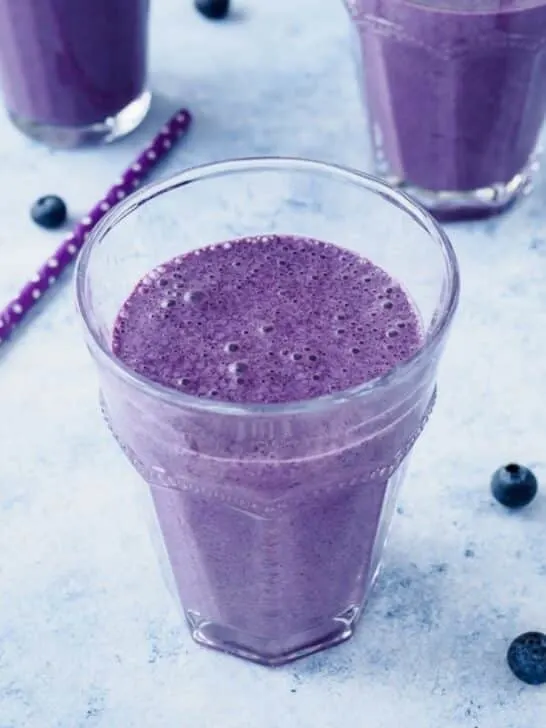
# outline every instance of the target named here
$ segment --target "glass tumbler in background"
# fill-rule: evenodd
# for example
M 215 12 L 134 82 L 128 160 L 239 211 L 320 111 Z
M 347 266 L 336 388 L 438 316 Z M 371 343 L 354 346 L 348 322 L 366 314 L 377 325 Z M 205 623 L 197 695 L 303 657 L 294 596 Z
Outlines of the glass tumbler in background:
M 397 492 L 413 445 L 421 433 L 435 400 L 437 366 L 457 303 L 459 287 L 457 263 L 449 241 L 430 216 L 406 197 L 377 180 L 348 170 L 304 160 L 254 159 L 208 165 L 146 187 L 118 205 L 91 234 L 78 261 L 76 276 L 77 297 L 87 343 L 98 369 L 103 412 L 117 441 L 150 488 L 153 529 L 161 536 L 160 554 L 166 555 L 192 635 L 197 642 L 266 664 L 280 664 L 350 638 L 378 570 Z M 111 335 L 118 311 L 139 280 L 159 263 L 209 244 L 264 233 L 306 236 L 339 244 L 373 260 L 401 282 L 412 299 L 423 321 L 424 341 L 416 356 L 379 378 L 335 395 L 288 404 L 240 405 L 190 396 L 164 387 L 133 372 L 111 354 Z
M 0 80 L 8 114 L 17 128 L 27 135 L 50 146 L 71 147 L 114 140 L 134 130 L 146 116 L 151 98 L 146 86 L 147 76 L 147 48 L 149 0 L 0 0 Z
M 444 218 L 483 215 L 502 210 L 527 188 L 535 165 L 535 151 L 546 109 L 546 0 L 345 0 L 351 16 L 357 51 L 357 61 L 372 137 L 376 172 L 393 184 L 404 188 L 430 210 Z

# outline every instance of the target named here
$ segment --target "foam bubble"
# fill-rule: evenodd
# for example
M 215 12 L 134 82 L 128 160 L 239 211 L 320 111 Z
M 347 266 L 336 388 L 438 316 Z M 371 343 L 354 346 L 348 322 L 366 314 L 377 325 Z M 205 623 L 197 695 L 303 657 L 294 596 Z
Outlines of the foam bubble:
M 233 362 L 227 367 L 229 372 L 234 375 L 238 374 L 242 374 L 246 372 L 248 368 L 248 366 L 245 362 L 241 361 Z
M 205 297 L 205 293 L 197 288 L 193 290 L 189 290 L 184 293 L 183 299 L 185 303 L 192 304 L 197 304 L 201 302 Z

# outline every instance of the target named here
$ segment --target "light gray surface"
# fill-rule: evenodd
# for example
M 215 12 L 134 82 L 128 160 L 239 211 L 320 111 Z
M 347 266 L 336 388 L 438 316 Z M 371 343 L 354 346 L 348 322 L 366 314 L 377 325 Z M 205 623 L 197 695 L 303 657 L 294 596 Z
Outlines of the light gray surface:
M 162 581 L 132 491 L 140 484 L 109 436 L 97 410 L 95 373 L 82 343 L 69 280 L 59 286 L 24 332 L 0 353 L 0 728 L 255 728 L 401 728 L 527 728 L 546 725 L 546 690 L 521 686 L 507 670 L 504 657 L 510 639 L 528 629 L 546 629 L 546 502 L 544 494 L 522 514 L 508 514 L 490 501 L 487 479 L 496 466 L 512 458 L 533 465 L 546 486 L 546 235 L 546 178 L 542 175 L 532 196 L 502 218 L 448 228 L 461 261 L 463 284 L 461 308 L 440 375 L 440 394 L 436 412 L 416 449 L 393 528 L 384 570 L 355 640 L 328 652 L 273 671 L 200 649 L 191 642 Z M 0 118 L 0 297 L 6 300 L 56 244 L 58 236 L 40 231 L 28 219 L 29 204 L 38 196 L 51 191 L 65 196 L 74 215 L 83 214 L 108 186 L 172 108 L 185 102 L 196 115 L 193 133 L 165 167 L 164 173 L 195 163 L 248 154 L 296 154 L 358 166 L 365 162 L 363 128 L 341 6 L 336 0 L 240 1 L 235 21 L 213 25 L 193 13 L 190 0 L 163 0 L 154 3 L 152 63 L 157 106 L 145 129 L 119 145 L 94 152 L 51 153 L 24 140 Z

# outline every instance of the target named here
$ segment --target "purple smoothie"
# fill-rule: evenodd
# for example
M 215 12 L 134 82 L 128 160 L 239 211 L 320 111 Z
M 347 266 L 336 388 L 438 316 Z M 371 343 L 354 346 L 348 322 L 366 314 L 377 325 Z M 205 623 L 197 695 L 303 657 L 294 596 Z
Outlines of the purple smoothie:
M 142 279 L 120 310 L 113 331 L 113 352 L 128 368 L 165 387 L 212 401 L 257 405 L 256 413 L 244 422 L 228 413 L 206 419 L 143 399 L 112 397 L 106 381 L 103 400 L 116 409 L 105 412 L 128 456 L 149 484 L 174 575 L 186 614 L 200 641 L 269 662 L 346 638 L 372 583 L 406 455 L 425 422 L 434 398 L 433 388 L 406 381 L 389 401 L 377 401 L 364 411 L 362 403 L 313 412 L 305 417 L 262 418 L 259 406 L 308 400 L 359 385 L 387 372 L 416 353 L 424 341 L 417 311 L 395 279 L 369 261 L 333 245 L 304 238 L 265 236 L 224 243 L 193 252 L 161 265 Z
M 511 182 L 526 167 L 536 145 L 546 106 L 546 2 L 530 0 L 347 0 L 356 26 L 365 74 L 366 95 L 380 166 L 386 174 L 417 187 L 433 191 L 469 191 Z
M 20 119 L 42 125 L 70 127 L 86 127 L 115 115 L 140 96 L 145 88 L 149 0 L 0 0 L 0 77 L 8 111 Z

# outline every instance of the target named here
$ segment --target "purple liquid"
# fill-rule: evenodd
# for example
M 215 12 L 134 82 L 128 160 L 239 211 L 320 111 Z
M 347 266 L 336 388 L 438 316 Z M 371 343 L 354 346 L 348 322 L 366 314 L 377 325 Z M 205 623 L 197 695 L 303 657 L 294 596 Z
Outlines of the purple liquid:
M 366 75 L 367 102 L 375 127 L 376 145 L 381 148 L 390 174 L 415 186 L 434 191 L 448 190 L 468 191 L 510 181 L 525 168 L 536 144 L 546 107 L 546 2 L 526 0 L 468 0 L 464 2 L 413 2 L 409 0 L 347 0 L 356 23 Z
M 264 236 L 265 243 L 259 238 L 218 245 L 170 262 L 150 274 L 147 281 L 140 284 L 120 312 L 113 338 L 113 352 L 134 370 L 156 382 L 195 395 L 242 403 L 279 403 L 313 398 L 358 385 L 385 373 L 412 355 L 422 342 L 418 317 L 398 283 L 369 261 L 333 246 L 305 239 L 282 239 Z
M 359 403 L 299 418 L 287 416 L 271 422 L 248 416 L 246 423 L 228 415 L 209 415 L 207 419 L 137 398 L 122 402 L 106 390 L 104 400 L 117 409 L 106 413 L 126 453 L 149 484 L 181 599 L 192 625 L 199 627 L 202 641 L 269 662 L 347 637 L 346 625 L 355 620 L 373 579 L 403 468 L 399 467 L 421 430 L 434 398 L 412 383 L 374 412 L 362 413 Z M 267 236 L 216 245 L 163 264 L 143 279 L 120 310 L 113 333 L 113 351 L 126 365 L 153 381 L 193 395 L 237 403 L 279 403 L 316 397 L 366 382 L 412 356 L 422 345 L 423 335 L 418 315 L 399 284 L 380 268 L 344 249 L 304 238 Z
M 117 114 L 141 94 L 145 87 L 149 0 L 0 0 L 0 76 L 7 109 L 22 119 L 40 124 L 80 127 L 97 123 Z

